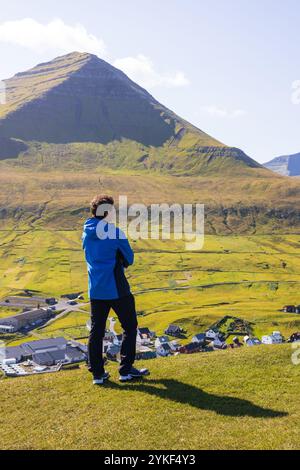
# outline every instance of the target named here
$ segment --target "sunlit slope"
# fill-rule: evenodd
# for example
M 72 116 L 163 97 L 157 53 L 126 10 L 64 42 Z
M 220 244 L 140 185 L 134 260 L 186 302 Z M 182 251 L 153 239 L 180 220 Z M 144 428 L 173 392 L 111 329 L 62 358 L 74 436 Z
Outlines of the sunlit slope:
M 0 431 L 1 448 L 8 449 L 109 449 L 116 450 L 145 449 L 299 449 L 299 427 L 300 412 L 298 396 L 299 384 L 299 368 L 291 363 L 291 346 L 268 346 L 256 348 L 153 360 L 139 365 L 150 367 L 152 375 L 142 382 L 119 384 L 116 367 L 110 363 L 108 367 L 113 376 L 111 381 L 103 387 L 92 387 L 90 375 L 84 367 L 80 370 L 27 378 L 9 379 L 0 382 L 3 396 L 8 397 L 0 403 L 2 425 Z

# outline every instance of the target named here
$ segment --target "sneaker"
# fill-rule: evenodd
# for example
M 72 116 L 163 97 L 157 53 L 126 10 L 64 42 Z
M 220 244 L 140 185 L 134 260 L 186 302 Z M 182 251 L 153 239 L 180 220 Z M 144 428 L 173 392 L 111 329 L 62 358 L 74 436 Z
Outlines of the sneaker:
M 102 373 L 102 376 L 98 377 L 95 376 L 93 380 L 93 385 L 102 385 L 108 380 L 110 376 L 108 372 L 105 371 L 103 375 Z
M 119 380 L 122 382 L 124 382 L 132 380 L 137 378 L 141 378 L 145 376 L 148 376 L 150 373 L 148 369 L 137 369 L 132 367 L 130 371 L 127 375 L 120 375 Z

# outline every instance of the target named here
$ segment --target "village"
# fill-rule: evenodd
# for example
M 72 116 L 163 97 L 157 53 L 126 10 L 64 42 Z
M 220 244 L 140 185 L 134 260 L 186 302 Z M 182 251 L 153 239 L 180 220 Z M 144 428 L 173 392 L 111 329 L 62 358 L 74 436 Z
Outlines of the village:
M 137 332 L 136 355 L 136 360 L 144 360 L 174 356 L 181 354 L 190 354 L 263 345 L 277 345 L 287 342 L 300 342 L 300 332 L 295 332 L 286 340 L 278 330 L 259 339 L 253 333 L 253 324 L 239 318 L 231 316 L 226 316 L 204 331 L 194 335 L 191 341 L 187 342 L 187 332 L 177 324 L 171 324 L 160 335 L 146 327 L 139 327 Z M 87 363 L 87 345 L 77 340 L 68 340 L 63 337 L 56 337 L 25 342 L 16 346 L 3 346 L 0 350 L 0 368 L 6 377 L 18 377 L 27 375 L 57 372 L 70 367 L 78 367 L 80 363 Z M 0 306 L 8 306 L 23 309 L 22 313 L 0 319 L 0 339 L 2 334 L 8 335 L 18 332 L 26 333 L 40 327 L 57 318 L 63 313 L 79 310 L 84 306 L 82 293 L 65 294 L 58 300 L 53 297 L 43 297 L 34 295 L 30 292 L 25 292 L 25 296 L 10 296 L 0 302 Z M 114 317 L 109 317 L 109 327 L 106 331 L 103 343 L 103 350 L 107 361 L 119 362 L 122 340 L 122 334 L 118 334 L 115 330 L 116 321 Z M 286 306 L 281 310 L 287 313 L 300 313 L 300 306 Z M 86 327 L 88 332 L 91 326 L 88 320 Z

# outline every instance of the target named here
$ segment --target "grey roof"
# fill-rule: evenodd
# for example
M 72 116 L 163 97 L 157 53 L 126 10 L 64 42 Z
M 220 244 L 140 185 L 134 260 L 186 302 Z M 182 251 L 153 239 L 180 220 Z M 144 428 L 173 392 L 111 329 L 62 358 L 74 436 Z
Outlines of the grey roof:
M 88 350 L 88 349 L 87 345 L 76 341 L 71 341 L 72 346 L 67 346 L 67 350 L 69 350 L 69 348 L 74 349 L 78 349 L 82 352 L 86 354 Z M 72 347 L 76 346 L 75 347 L 75 348 Z
M 40 365 L 53 365 L 55 362 L 55 360 L 49 353 L 46 352 L 42 353 L 37 353 L 32 356 L 34 362 Z
M 47 353 L 53 358 L 53 360 L 56 362 L 60 361 L 65 360 L 65 351 L 63 350 L 54 350 Z
M 86 358 L 86 354 L 85 354 L 80 350 L 77 348 L 71 347 L 67 347 L 66 351 L 66 355 L 67 359 L 72 360 L 77 360 L 84 361 Z
M 167 331 L 181 331 L 181 328 L 177 325 L 171 324 L 167 329 Z
M 66 346 L 67 342 L 65 338 L 61 337 L 56 337 L 58 338 L 52 338 L 39 340 L 26 343 L 25 342 L 22 346 L 26 351 L 27 352 L 32 353 L 37 352 L 42 349 L 47 349 L 47 348 L 51 349 L 56 347 L 57 348 L 61 348 Z
M 198 335 L 197 333 L 194 337 L 198 339 L 196 340 L 205 340 L 206 338 L 206 334 L 204 333 L 200 333 Z
M 17 361 L 19 361 L 22 359 L 24 352 L 24 351 L 21 346 L 16 346 L 12 347 L 8 347 L 4 348 L 4 352 L 3 356 L 8 359 L 12 358 L 16 358 Z

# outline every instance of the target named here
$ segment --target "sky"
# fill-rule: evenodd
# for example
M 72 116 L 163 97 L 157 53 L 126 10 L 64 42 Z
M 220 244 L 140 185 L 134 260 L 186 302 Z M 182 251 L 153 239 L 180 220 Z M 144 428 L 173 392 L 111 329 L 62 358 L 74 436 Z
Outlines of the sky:
M 93 53 L 121 69 L 167 107 L 227 145 L 240 148 L 253 158 L 262 163 L 268 161 L 277 156 L 300 152 L 299 126 L 300 114 L 300 0 L 147 0 L 84 0 L 46 0 L 0 1 L 0 81 L 35 65 L 75 50 Z

